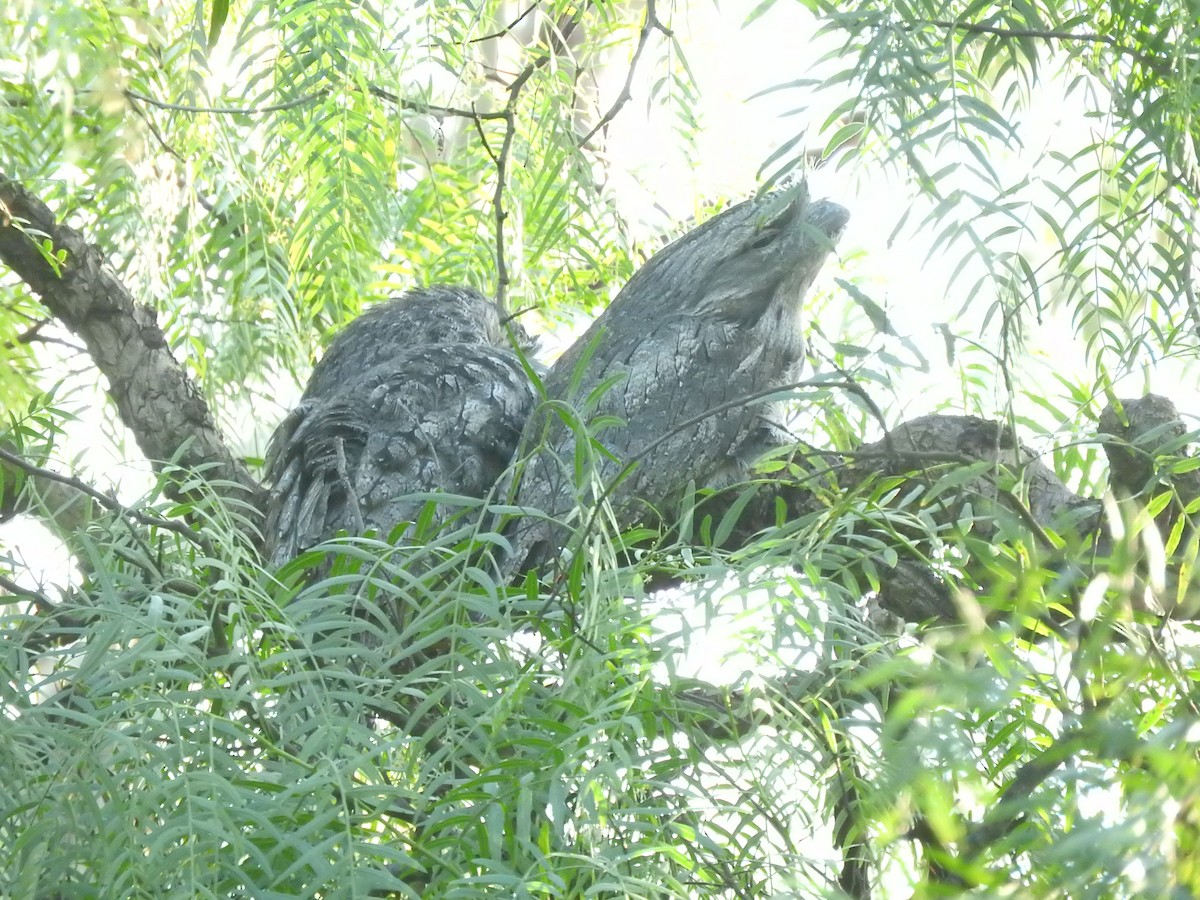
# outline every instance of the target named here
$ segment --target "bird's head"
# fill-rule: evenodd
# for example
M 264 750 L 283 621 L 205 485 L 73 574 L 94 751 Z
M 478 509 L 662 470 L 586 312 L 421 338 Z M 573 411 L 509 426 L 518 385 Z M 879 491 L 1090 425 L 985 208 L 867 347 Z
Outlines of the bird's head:
M 799 314 L 800 303 L 849 220 L 848 210 L 828 200 L 810 201 L 806 183 L 752 199 L 729 208 L 662 250 L 632 278 L 623 292 L 644 298 L 651 287 L 645 282 L 656 281 L 652 293 L 661 311 L 713 317 L 752 328 L 766 317 L 779 321 Z

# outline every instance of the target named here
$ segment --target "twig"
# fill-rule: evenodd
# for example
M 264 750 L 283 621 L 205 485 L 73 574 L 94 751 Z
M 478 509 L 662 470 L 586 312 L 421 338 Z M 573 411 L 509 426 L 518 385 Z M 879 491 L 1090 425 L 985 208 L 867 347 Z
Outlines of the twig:
M 318 101 L 332 93 L 334 89 L 330 86 L 291 100 L 260 107 L 204 106 L 174 103 L 158 100 L 127 88 L 123 93 L 128 99 L 166 110 L 197 114 L 230 115 L 262 115 L 291 109 Z M 504 112 L 486 112 L 434 105 L 406 99 L 384 89 L 371 85 L 366 91 L 373 96 L 394 103 L 404 109 L 442 116 L 467 118 L 504 119 Z M 359 90 L 352 86 L 349 90 Z
M 149 113 L 141 106 L 135 103 L 130 105 L 134 111 L 145 123 L 151 134 L 166 153 L 185 165 L 186 170 L 186 160 L 165 138 Z M 197 201 L 204 210 L 225 224 L 227 218 L 222 214 L 217 212 L 215 205 L 201 194 L 193 184 L 192 188 Z
M 517 25 L 537 9 L 540 3 L 536 1 L 529 6 L 514 19 L 500 30 L 477 38 L 471 39 L 468 43 L 472 44 L 481 43 L 486 41 L 500 38 L 510 34 Z
M 42 335 L 40 331 L 54 320 L 50 317 L 44 317 L 36 321 L 28 328 L 12 339 L 4 342 L 0 347 L 6 350 L 12 350 L 21 345 L 37 343 L 47 345 L 53 344 L 62 346 L 75 353 L 86 354 L 85 348 L 59 337 Z
M 494 164 L 499 165 L 499 160 L 496 154 L 491 148 L 486 135 L 482 127 L 482 121 L 479 117 L 472 122 L 480 138 L 483 148 Z
M 45 594 L 38 590 L 27 588 L 0 574 L 0 589 L 14 596 L 29 598 L 39 610 L 46 613 L 54 612 L 59 606 Z
M 38 339 L 40 331 L 52 321 L 52 317 L 44 317 L 37 320 L 29 327 L 13 340 L 5 343 L 5 349 L 11 349 L 18 344 L 25 344 L 30 343 Z
M 536 70 L 536 61 L 526 67 L 510 87 L 509 99 L 503 111 L 505 130 L 500 150 L 496 155 L 487 150 L 496 165 L 496 186 L 493 197 L 493 210 L 495 222 L 496 259 L 497 269 L 496 301 L 502 310 L 506 307 L 506 297 L 509 278 L 505 248 L 504 225 L 508 215 L 504 207 L 504 194 L 506 186 L 508 162 L 515 134 L 515 105 L 521 90 Z M 549 59 L 549 55 L 542 57 L 543 62 Z
M 372 96 L 389 101 L 406 110 L 431 114 L 443 117 L 465 118 L 477 120 L 498 119 L 505 119 L 504 111 L 483 112 L 473 109 L 466 109 L 436 105 L 405 99 L 385 89 L 373 86 L 368 86 L 368 91 Z
M 122 92 L 127 99 L 140 102 L 166 110 L 190 113 L 203 113 L 221 115 L 262 115 L 291 109 L 317 101 L 330 93 L 331 89 L 326 88 L 291 100 L 260 107 L 201 106 L 174 103 L 158 100 L 127 88 Z
M 203 537 L 183 523 L 150 515 L 125 506 L 110 495 L 106 494 L 76 477 L 64 475 L 36 465 L 7 450 L 0 448 L 0 461 L 6 462 L 31 476 L 48 480 L 70 487 L 95 500 L 108 510 L 133 519 L 141 524 L 165 529 L 180 535 L 206 552 L 212 554 L 212 549 Z
M 496 250 L 497 272 L 496 302 L 504 309 L 509 279 L 505 250 L 504 225 L 507 218 L 504 202 L 509 158 L 516 132 L 515 115 L 517 102 L 523 89 L 533 75 L 550 61 L 552 54 L 546 53 L 529 63 L 514 80 L 509 87 L 508 99 L 503 110 L 498 113 L 475 115 L 475 124 L 483 140 L 485 149 L 496 165 L 496 187 L 493 197 L 493 205 L 496 228 Z M 504 135 L 499 153 L 493 153 L 482 132 L 481 120 L 485 118 L 502 118 L 505 124 Z M 562 35 L 564 40 L 572 33 L 577 24 L 577 20 L 572 20 L 563 28 Z
M 632 98 L 631 89 L 633 80 L 642 54 L 653 31 L 660 31 L 669 38 L 672 33 L 656 16 L 655 0 L 647 0 L 645 17 L 631 61 L 622 90 L 615 101 L 594 126 L 576 145 L 580 148 L 585 147 L 596 134 L 611 123 L 620 110 Z
M 1164 68 L 1161 60 L 1124 45 L 1110 35 L 1065 31 L 1052 29 L 1014 28 L 958 21 L 938 20 L 928 20 L 913 25 L 927 24 L 958 31 L 980 34 L 988 34 L 1008 38 L 1024 38 L 1104 44 L 1120 53 L 1130 56 L 1153 70 L 1161 76 L 1169 74 Z
M 28 598 L 35 606 L 39 614 L 35 619 L 30 630 L 25 631 L 20 638 L 20 649 L 27 654 L 41 655 L 54 645 L 68 643 L 88 627 L 88 622 L 71 614 L 63 603 L 55 602 L 42 592 L 23 587 L 5 576 L 0 576 L 0 589 L 13 595 Z M 47 628 L 52 619 L 54 624 Z

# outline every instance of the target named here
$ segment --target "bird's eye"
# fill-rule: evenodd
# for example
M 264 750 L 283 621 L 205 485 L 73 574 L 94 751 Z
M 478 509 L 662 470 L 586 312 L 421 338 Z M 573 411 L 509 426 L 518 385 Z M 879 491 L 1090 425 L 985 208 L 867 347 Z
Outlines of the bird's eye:
M 779 233 L 779 229 L 775 228 L 764 228 L 756 238 L 748 245 L 748 249 L 753 250 L 757 250 L 765 248 L 774 242 Z

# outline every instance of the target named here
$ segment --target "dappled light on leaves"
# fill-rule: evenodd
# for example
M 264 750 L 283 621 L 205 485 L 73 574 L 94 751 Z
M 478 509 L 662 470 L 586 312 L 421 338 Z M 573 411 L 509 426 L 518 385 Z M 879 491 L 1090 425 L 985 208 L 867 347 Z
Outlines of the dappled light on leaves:
M 1194 291 L 1199 24 L 1188 4 L 759 4 L 750 12 L 633 4 L 221 3 L 0 3 L 0 510 L 0 894 L 5 896 L 636 897 L 1162 897 L 1200 894 L 1198 647 L 1197 304 Z M 564 352 L 539 360 L 534 334 Z

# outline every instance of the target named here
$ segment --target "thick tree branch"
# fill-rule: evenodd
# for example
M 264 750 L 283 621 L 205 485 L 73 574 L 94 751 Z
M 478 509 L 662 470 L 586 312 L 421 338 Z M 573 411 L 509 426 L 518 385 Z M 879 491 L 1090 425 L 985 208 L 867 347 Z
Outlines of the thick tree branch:
M 1150 394 L 1140 398 L 1117 400 L 1103 411 L 1098 422 L 1100 430 L 1105 437 L 1104 447 L 1110 466 L 1112 486 L 1131 495 L 1141 495 L 1157 480 L 1168 479 L 1178 492 L 1185 506 L 1200 496 L 1200 469 L 1188 468 L 1183 471 L 1170 473 L 1162 470 L 1160 458 L 1185 458 L 1184 447 L 1186 427 L 1175 405 L 1167 398 L 1160 395 Z
M 1045 529 L 1060 530 L 1064 519 L 1086 519 L 1082 530 L 1093 531 L 1099 524 L 1099 503 L 1073 494 L 1036 455 L 1019 441 L 1011 429 L 1000 423 L 971 416 L 931 415 L 911 420 L 890 431 L 882 440 L 863 446 L 849 455 L 854 462 L 849 481 L 852 485 L 879 474 L 899 476 L 914 472 L 932 487 L 948 467 L 987 462 L 990 470 L 963 485 L 955 495 L 966 493 L 971 501 L 983 497 L 1015 514 L 1044 548 L 1055 547 Z M 1011 488 L 996 481 L 1006 471 L 1014 483 Z
M 78 231 L 58 223 L 48 208 L 28 190 L 0 173 L 0 258 L 38 295 L 51 313 L 83 340 L 95 365 L 108 379 L 108 392 L 146 457 L 157 467 L 169 462 L 203 473 L 211 482 L 234 486 L 240 499 L 257 505 L 262 490 L 241 461 L 235 458 L 220 436 L 204 398 L 171 353 L 153 310 L 136 301 L 106 265 L 99 250 L 88 244 Z M 58 272 L 35 241 L 48 241 L 52 253 L 65 255 Z
M 781 444 L 776 454 L 787 454 L 788 465 L 757 476 L 755 497 L 746 505 L 729 545 L 749 543 L 755 533 L 774 527 L 782 503 L 788 519 L 801 519 L 825 508 L 822 492 L 843 493 L 881 477 L 905 479 L 922 492 L 921 508 L 937 523 L 948 526 L 958 521 L 969 503 L 973 532 L 978 538 L 992 535 L 1001 516 L 1017 523 L 1052 560 L 1063 553 L 1063 535 L 1093 538 L 1101 557 L 1111 545 L 1101 500 L 1075 495 L 1032 450 L 1024 446 L 1006 424 L 969 416 L 933 415 L 915 419 L 891 429 L 883 439 L 843 454 L 822 454 L 805 447 Z M 1115 402 L 1100 418 L 1100 431 L 1112 468 L 1111 485 L 1121 494 L 1144 502 L 1166 489 L 1173 497 L 1154 520 L 1164 544 L 1169 533 L 1182 532 L 1176 560 L 1167 562 L 1170 575 L 1198 539 L 1186 509 L 1200 497 L 1200 470 L 1186 453 L 1184 425 L 1174 405 L 1164 398 L 1153 396 Z M 877 602 L 881 609 L 908 622 L 958 622 L 962 615 L 954 590 L 921 554 L 917 544 L 909 543 L 907 553 L 891 568 L 876 564 L 881 580 Z M 1173 619 L 1200 618 L 1200 607 L 1162 599 Z M 943 479 L 966 466 L 976 466 L 975 476 L 944 490 Z M 709 500 L 715 521 L 731 503 L 729 496 L 717 496 Z M 901 545 L 908 539 L 893 535 Z

